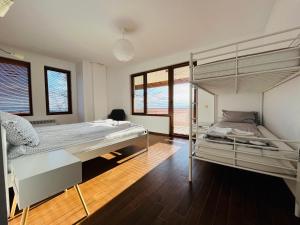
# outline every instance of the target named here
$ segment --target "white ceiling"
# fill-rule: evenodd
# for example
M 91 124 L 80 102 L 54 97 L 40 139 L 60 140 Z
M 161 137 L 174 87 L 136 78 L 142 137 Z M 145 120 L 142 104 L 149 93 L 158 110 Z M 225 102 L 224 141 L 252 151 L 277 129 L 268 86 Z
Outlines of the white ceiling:
M 275 0 L 150 0 L 20 0 L 16 0 L 6 17 L 0 19 L 0 43 L 52 56 L 78 61 L 84 59 L 103 63 L 107 65 L 115 65 L 119 64 L 112 54 L 113 43 L 122 35 L 119 28 L 122 24 L 130 26 L 133 31 L 127 35 L 134 45 L 136 50 L 135 62 L 168 55 L 221 41 L 249 35 L 262 33 L 269 18 Z

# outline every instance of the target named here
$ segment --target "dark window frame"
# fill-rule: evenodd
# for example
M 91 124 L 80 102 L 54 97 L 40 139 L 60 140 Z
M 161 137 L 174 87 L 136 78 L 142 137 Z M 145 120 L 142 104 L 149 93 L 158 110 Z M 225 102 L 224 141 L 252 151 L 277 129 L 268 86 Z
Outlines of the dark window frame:
M 26 67 L 28 72 L 28 88 L 29 104 L 29 108 L 30 112 L 28 113 L 14 113 L 15 115 L 24 116 L 33 116 L 33 111 L 32 94 L 31 77 L 31 66 L 30 62 L 23 61 L 19 60 L 12 59 L 10 58 L 0 57 L 0 62 L 2 62 L 11 64 L 15 65 L 22 66 Z
M 63 69 L 48 66 L 44 66 L 44 72 L 45 84 L 46 110 L 46 114 L 49 115 L 57 115 L 68 114 L 72 114 L 72 93 L 71 86 L 72 88 L 71 81 L 71 71 Z M 48 80 L 48 75 L 47 71 L 53 71 L 63 73 L 65 73 L 67 77 L 67 85 L 68 91 L 67 89 L 68 99 L 68 111 L 64 112 L 50 112 L 49 103 L 49 99 Z
M 145 74 L 136 74 L 132 75 L 130 79 L 131 79 L 131 107 L 132 115 L 144 115 L 146 112 L 147 97 L 146 92 L 146 87 Z M 134 109 L 134 81 L 135 77 L 138 77 L 141 76 L 143 77 L 143 87 L 144 105 L 143 112 L 135 112 Z
M 153 114 L 147 113 L 148 109 L 147 108 L 147 74 L 150 73 L 159 71 L 164 70 L 168 70 L 168 74 L 170 74 L 170 66 L 166 66 L 168 67 L 163 67 L 142 72 L 130 75 L 131 77 L 131 110 L 132 115 L 149 116 L 153 116 L 168 117 L 170 116 L 169 113 L 165 114 Z M 138 113 L 134 112 L 134 77 L 138 77 L 136 76 L 143 76 L 144 80 L 143 87 L 144 85 L 144 112 L 142 113 Z M 169 96 L 169 103 L 168 108 L 170 108 L 170 81 L 168 78 Z M 170 78 L 170 75 L 167 77 Z
M 148 116 L 169 117 L 170 124 L 169 125 L 169 136 L 179 137 L 183 138 L 187 138 L 189 136 L 185 135 L 179 134 L 174 133 L 174 123 L 173 125 L 174 119 L 174 70 L 181 67 L 189 66 L 189 62 L 182 62 L 184 63 L 180 63 L 168 66 L 161 67 L 159 68 L 146 71 L 137 73 L 130 75 L 131 87 L 131 113 L 132 115 L 141 116 Z M 147 111 L 147 74 L 153 72 L 159 71 L 161 70 L 168 70 L 168 89 L 169 91 L 168 95 L 169 99 L 168 108 L 168 113 L 166 114 L 148 114 Z M 143 76 L 144 78 L 144 113 L 138 113 L 134 112 L 134 77 L 136 77 L 137 76 Z M 193 115 L 195 118 L 196 109 L 196 105 L 194 105 L 194 115 Z M 194 66 L 198 65 L 196 64 L 198 63 L 194 62 Z M 194 94 L 194 98 L 196 98 L 195 92 Z
M 174 69 L 186 66 L 190 65 L 189 64 L 189 62 L 182 62 L 184 63 L 173 64 L 175 65 L 166 66 L 155 69 L 153 69 L 142 72 L 137 73 L 130 75 L 131 85 L 131 115 L 148 116 L 172 117 L 173 112 L 173 93 L 174 75 L 173 73 Z M 168 70 L 168 88 L 169 92 L 168 99 L 168 113 L 166 114 L 151 114 L 147 113 L 147 74 L 150 73 L 160 71 L 162 70 Z M 144 111 L 145 112 L 141 113 L 134 112 L 134 77 L 138 77 L 136 76 L 143 76 L 144 78 L 144 85 L 143 83 L 144 89 Z

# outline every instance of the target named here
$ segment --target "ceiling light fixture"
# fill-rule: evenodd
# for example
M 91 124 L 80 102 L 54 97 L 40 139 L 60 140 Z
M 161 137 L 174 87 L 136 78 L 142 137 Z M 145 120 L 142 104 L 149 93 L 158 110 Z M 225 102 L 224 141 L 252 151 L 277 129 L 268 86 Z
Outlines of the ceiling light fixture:
M 11 0 L 0 0 L 0 17 L 4 17 L 10 8 L 13 4 L 14 2 Z
M 116 41 L 116 42 L 113 49 L 113 53 L 116 58 L 120 61 L 123 62 L 127 62 L 133 59 L 134 55 L 134 47 L 131 42 L 127 39 L 124 38 L 124 33 L 125 35 L 126 30 L 124 27 L 122 30 L 122 38 Z
M 24 58 L 24 56 L 20 54 L 13 52 L 8 51 L 1 48 L 0 47 L 0 51 L 12 56 L 18 59 L 23 60 Z

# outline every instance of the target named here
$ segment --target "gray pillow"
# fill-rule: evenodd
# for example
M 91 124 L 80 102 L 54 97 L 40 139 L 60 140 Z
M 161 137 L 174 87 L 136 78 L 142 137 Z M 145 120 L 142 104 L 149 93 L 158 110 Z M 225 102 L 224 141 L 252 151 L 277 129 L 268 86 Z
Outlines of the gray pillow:
M 7 136 L 7 141 L 11 144 L 16 146 L 23 145 L 27 145 L 33 147 L 37 146 L 39 143 L 39 139 L 38 135 L 33 127 L 30 122 L 23 118 L 19 116 L 3 112 L 1 112 L 0 117 L 0 121 L 2 125 L 6 130 Z
M 222 121 L 225 122 L 229 122 L 246 123 L 257 123 L 257 114 L 256 112 L 252 112 L 234 111 L 222 110 L 223 114 L 223 118 Z

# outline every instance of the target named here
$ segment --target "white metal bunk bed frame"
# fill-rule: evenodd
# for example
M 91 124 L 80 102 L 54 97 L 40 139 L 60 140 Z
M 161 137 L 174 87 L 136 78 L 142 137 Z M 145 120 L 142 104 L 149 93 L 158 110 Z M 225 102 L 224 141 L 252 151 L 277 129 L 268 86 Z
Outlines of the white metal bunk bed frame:
M 270 51 L 259 51 L 251 55 L 241 55 L 240 52 L 262 48 L 268 46 L 286 43 L 289 42 L 287 48 L 273 49 L 271 53 L 282 51 L 287 51 L 291 49 L 298 49 L 300 52 L 300 26 L 293 28 L 245 40 L 208 49 L 190 54 L 190 61 L 189 65 L 190 69 L 190 112 L 189 147 L 189 181 L 192 182 L 192 159 L 196 159 L 232 167 L 245 170 L 268 175 L 279 177 L 284 179 L 291 191 L 295 197 L 295 216 L 300 217 L 300 140 L 289 140 L 273 138 L 243 137 L 243 138 L 251 140 L 259 140 L 283 143 L 288 145 L 293 144 L 297 146 L 296 154 L 296 158 L 294 159 L 283 157 L 278 158 L 273 156 L 261 155 L 250 152 L 236 150 L 238 146 L 244 146 L 249 147 L 250 145 L 236 142 L 236 139 L 242 136 L 230 135 L 226 135 L 234 141 L 230 142 L 224 141 L 219 141 L 219 143 L 232 145 L 233 149 L 226 151 L 232 152 L 231 156 L 218 155 L 215 153 L 205 153 L 213 156 L 225 158 L 232 160 L 232 163 L 227 163 L 198 156 L 193 151 L 193 149 L 199 147 L 196 143 L 200 135 L 206 134 L 202 131 L 199 131 L 198 108 L 198 88 L 214 95 L 216 100 L 216 94 L 210 91 L 205 88 L 201 87 L 201 81 L 210 81 L 229 78 L 234 78 L 235 93 L 238 94 L 238 81 L 239 77 L 244 77 L 253 75 L 257 75 L 265 73 L 276 72 L 293 71 L 289 76 L 268 88 L 262 91 L 261 112 L 261 122 L 263 125 L 263 105 L 264 93 L 278 86 L 299 76 L 300 74 L 300 66 L 283 68 L 277 69 L 245 73 L 239 73 L 239 61 L 241 57 L 254 57 L 257 55 L 270 54 Z M 253 155 L 276 159 L 285 160 L 293 163 L 297 166 L 293 169 L 279 166 L 273 166 L 278 169 L 293 170 L 296 175 L 289 175 L 278 173 L 265 171 L 244 166 L 237 165 L 237 160 L 260 165 L 270 166 L 270 164 L 266 164 L 252 160 L 242 159 L 238 158 L 238 153 Z M 200 78 L 195 78 L 194 73 L 194 67 L 206 64 L 208 60 L 210 64 L 212 64 L 227 60 L 235 62 L 235 74 L 221 76 Z M 249 43 L 253 41 L 262 41 L 266 38 L 274 37 L 278 35 L 286 34 L 297 31 L 297 35 L 291 38 L 286 38 L 268 43 L 260 44 L 245 48 L 240 48 L 241 45 Z M 234 48 L 234 51 L 231 50 L 205 57 L 199 57 L 200 55 L 212 53 L 212 52 L 225 49 L 230 47 Z M 255 64 L 258 66 L 271 63 L 283 62 L 284 61 L 292 59 L 284 59 Z M 263 150 L 272 150 L 272 147 L 258 147 Z M 228 56 L 234 54 L 234 57 L 226 57 L 221 60 L 218 57 Z M 292 58 L 294 60 L 300 60 L 299 56 Z M 278 148 L 275 150 L 286 151 L 286 149 Z M 209 148 L 218 150 L 219 149 L 209 146 Z M 201 64 L 201 60 L 206 61 L 206 63 Z M 206 73 L 221 72 L 219 71 L 206 72 Z M 192 97 L 196 94 L 196 98 Z

